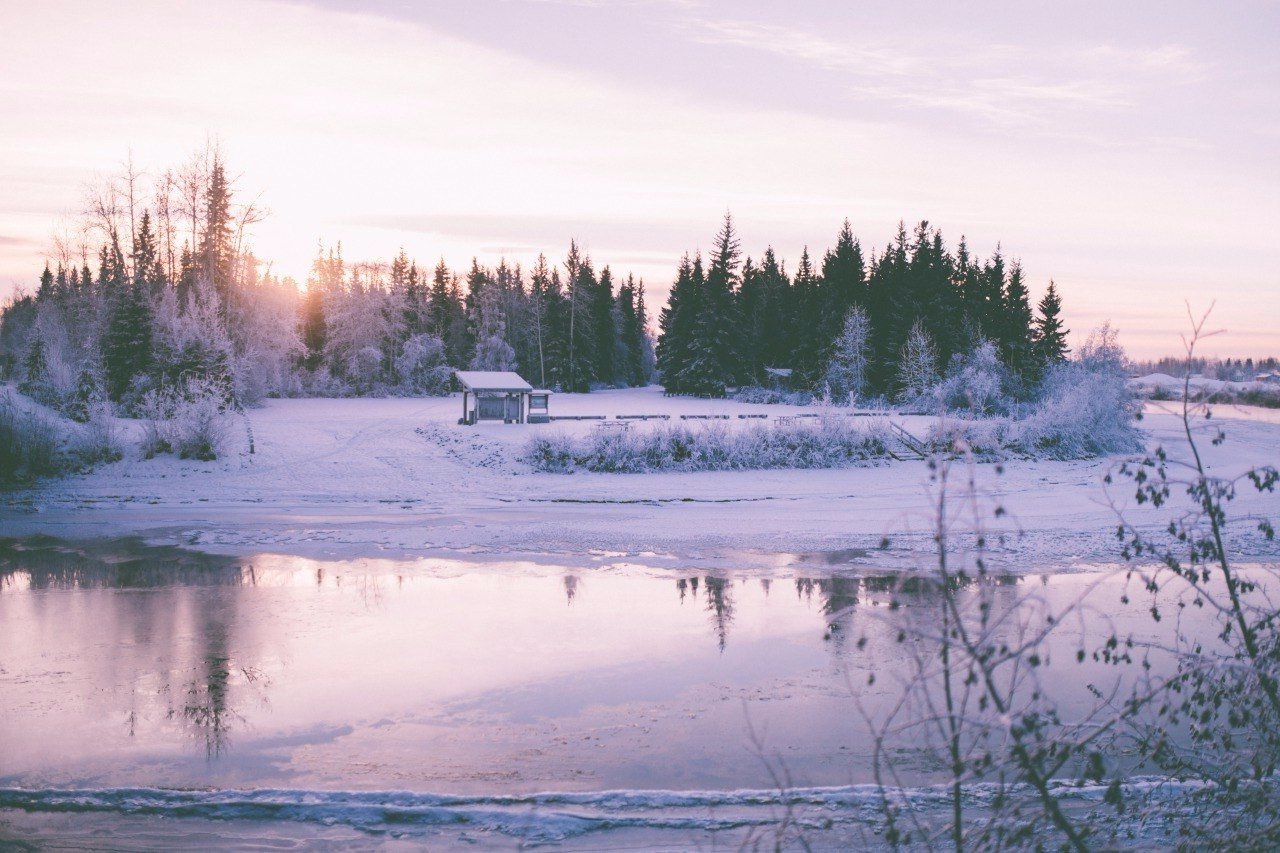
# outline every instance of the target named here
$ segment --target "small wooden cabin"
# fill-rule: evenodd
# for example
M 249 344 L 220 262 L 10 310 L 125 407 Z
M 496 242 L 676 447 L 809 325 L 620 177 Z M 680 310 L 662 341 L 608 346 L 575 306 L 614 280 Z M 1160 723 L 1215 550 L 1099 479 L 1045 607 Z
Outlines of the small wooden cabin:
M 463 390 L 463 414 L 459 424 L 472 425 L 482 421 L 498 421 L 521 424 L 528 422 L 530 399 L 534 392 L 532 386 L 515 372 L 507 371 L 456 371 L 455 375 Z M 546 413 L 545 397 L 542 408 L 542 414 Z

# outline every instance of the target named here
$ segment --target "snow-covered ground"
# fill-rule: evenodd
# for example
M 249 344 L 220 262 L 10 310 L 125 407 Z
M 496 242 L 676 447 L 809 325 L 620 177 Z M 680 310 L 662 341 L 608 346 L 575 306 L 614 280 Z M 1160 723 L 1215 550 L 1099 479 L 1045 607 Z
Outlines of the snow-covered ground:
M 1229 393 L 1236 394 L 1254 392 L 1280 394 L 1280 385 L 1255 380 L 1243 381 L 1220 380 L 1201 376 L 1191 376 L 1189 381 L 1161 372 L 1128 379 L 1128 386 L 1137 392 L 1150 395 L 1157 392 L 1179 398 L 1187 384 L 1196 393 Z
M 6 535 L 48 534 L 72 537 L 141 534 L 149 539 L 232 553 L 282 552 L 328 556 L 381 553 L 457 555 L 501 559 L 519 554 L 569 563 L 637 562 L 771 567 L 798 561 L 845 563 L 851 559 L 885 567 L 913 562 L 928 543 L 927 465 L 920 461 L 891 461 L 847 469 L 645 474 L 536 474 L 520 459 L 531 436 L 554 431 L 584 432 L 599 428 L 589 421 L 522 426 L 497 424 L 458 426 L 462 402 L 456 397 L 419 399 L 299 399 L 267 401 L 234 427 L 226 457 L 210 464 L 164 457 L 144 461 L 134 451 L 119 463 L 0 498 L 0 525 Z M 1116 459 L 1067 462 L 1012 460 L 1003 466 L 979 465 L 979 480 L 1011 513 L 998 525 L 1005 568 L 1031 570 L 1065 568 L 1115 560 L 1114 514 L 1101 481 Z M 555 415 L 702 414 L 794 414 L 821 409 L 672 397 L 652 388 L 554 396 Z M 1204 447 L 1217 472 L 1232 472 L 1278 460 L 1280 412 L 1244 407 L 1219 407 L 1211 424 L 1224 427 L 1230 439 L 1220 447 Z M 1143 422 L 1152 443 L 1181 449 L 1181 426 L 1170 403 L 1150 403 Z M 882 414 L 918 436 L 928 427 L 929 418 Z M 1244 496 L 1236 511 L 1273 508 L 1277 498 Z M 1277 556 L 1267 543 L 1244 543 L 1262 558 Z M 734 418 L 728 421 L 687 421 L 732 428 L 751 421 Z M 1128 490 L 1112 488 L 1122 503 Z M 247 453 L 250 430 L 255 453 Z M 889 535 L 889 549 L 876 548 Z

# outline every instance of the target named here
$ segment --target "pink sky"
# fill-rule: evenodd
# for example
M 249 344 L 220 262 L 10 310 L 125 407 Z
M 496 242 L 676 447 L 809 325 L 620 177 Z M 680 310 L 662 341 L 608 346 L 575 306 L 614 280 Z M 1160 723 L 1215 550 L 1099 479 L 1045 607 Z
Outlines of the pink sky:
M 0 296 L 33 285 L 56 230 L 76 216 L 86 183 L 117 169 L 127 156 L 153 171 L 177 164 L 210 135 L 219 137 L 241 190 L 258 194 L 272 216 L 257 229 L 253 248 L 280 272 L 304 279 L 318 240 L 342 241 L 349 259 L 390 258 L 402 245 L 423 262 L 561 257 L 574 236 L 603 264 L 642 275 L 660 302 L 682 252 L 708 246 L 725 209 L 734 211 L 746 251 L 757 256 L 769 242 L 793 265 L 805 243 L 820 255 L 846 216 L 870 248 L 887 242 L 899 221 L 928 220 L 985 255 L 999 242 L 1022 261 L 1037 294 L 1053 277 L 1064 295 L 1069 325 L 1079 333 L 1111 317 L 1136 356 L 1176 351 L 1188 300 L 1199 309 L 1216 299 L 1214 351 L 1236 355 L 1280 354 L 1280 109 L 1279 8 L 1274 4 L 1062 3 L 1049 10 L 1019 3 L 941 4 L 720 3 L 689 0 L 373 3 L 174 2 L 2 4 L 0 26 Z

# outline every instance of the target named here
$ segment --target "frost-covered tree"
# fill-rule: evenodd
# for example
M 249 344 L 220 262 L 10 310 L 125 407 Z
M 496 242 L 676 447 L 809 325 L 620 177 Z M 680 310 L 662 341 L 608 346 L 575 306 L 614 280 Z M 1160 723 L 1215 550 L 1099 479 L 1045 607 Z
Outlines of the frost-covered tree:
M 1099 327 L 1091 332 L 1085 343 L 1080 348 L 1078 356 L 1080 362 L 1093 371 L 1107 371 L 1121 374 L 1125 371 L 1126 354 L 1119 340 L 1118 330 L 1107 320 Z
M 444 342 L 437 336 L 427 333 L 409 336 L 395 365 L 401 386 L 407 393 L 414 394 L 440 395 L 449 393 L 453 371 L 447 363 Z
M 481 291 L 476 309 L 478 315 L 477 326 L 477 341 L 474 355 L 470 363 L 471 369 L 489 371 L 509 371 L 517 369 L 515 350 L 506 341 L 505 322 L 502 315 L 498 292 L 493 288 L 485 288 Z
M 909 402 L 919 401 L 927 395 L 937 383 L 937 355 L 932 339 L 918 321 L 912 327 L 902 348 L 898 363 L 899 399 Z
M 832 401 L 841 404 L 852 404 L 865 391 L 868 377 L 870 334 L 870 325 L 867 313 L 863 307 L 855 305 L 846 315 L 840 335 L 836 338 L 826 373 L 826 381 Z
M 1004 390 L 1008 382 L 1007 370 L 1000 357 L 998 346 L 994 341 L 982 340 L 971 353 L 954 357 L 945 379 L 941 385 L 941 395 L 944 403 L 949 409 L 966 411 L 975 415 L 1002 413 L 1008 409 L 1008 400 Z

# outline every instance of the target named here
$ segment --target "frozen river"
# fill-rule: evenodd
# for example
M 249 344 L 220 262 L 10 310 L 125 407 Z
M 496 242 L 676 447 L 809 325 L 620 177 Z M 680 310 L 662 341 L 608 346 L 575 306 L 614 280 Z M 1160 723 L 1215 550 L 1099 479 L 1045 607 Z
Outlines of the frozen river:
M 264 817 L 264 812 L 226 813 L 202 799 L 250 789 L 277 791 L 289 803 L 321 809 L 294 815 L 345 826 L 383 818 L 350 819 L 358 791 L 460 796 L 464 824 L 528 839 L 576 837 L 572 828 L 511 829 L 482 816 L 498 806 L 525 814 L 619 808 L 630 815 L 671 813 L 662 803 L 581 799 L 567 805 L 505 800 L 540 792 L 694 792 L 692 831 L 717 810 L 713 792 L 777 789 L 780 769 L 794 788 L 846 788 L 871 782 L 870 743 L 862 710 L 874 716 L 900 697 L 904 653 L 896 638 L 903 620 L 929 614 L 937 596 L 925 585 L 895 593 L 890 578 L 839 566 L 769 576 L 634 566 L 590 570 L 443 560 L 318 560 L 287 556 L 226 557 L 114 541 L 80 544 L 32 540 L 5 544 L 0 571 L 0 786 L 10 791 L 0 805 L 67 808 L 68 791 L 92 791 L 89 806 L 129 812 L 138 787 L 174 789 L 151 806 L 154 813 Z M 1119 606 L 1122 578 L 1084 573 L 1009 578 L 996 589 L 998 607 L 1058 608 L 1088 591 L 1099 606 L 1057 640 L 1071 683 L 1115 679 L 1114 670 L 1075 663 L 1073 651 L 1086 633 L 1144 625 L 1145 605 Z M 916 785 L 939 779 L 930 758 L 898 755 Z M 414 807 L 450 805 L 429 798 Z

